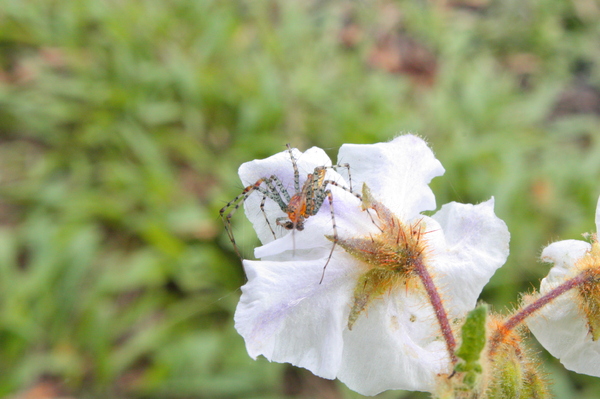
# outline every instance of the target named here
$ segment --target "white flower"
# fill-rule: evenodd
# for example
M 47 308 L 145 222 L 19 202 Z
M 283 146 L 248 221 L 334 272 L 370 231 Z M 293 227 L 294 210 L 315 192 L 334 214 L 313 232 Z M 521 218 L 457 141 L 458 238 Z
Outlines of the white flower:
M 278 239 L 274 240 L 259 207 L 263 195 L 257 195 L 245 202 L 246 213 L 254 225 L 264 245 L 255 252 L 260 261 L 244 261 L 248 282 L 242 288 L 242 295 L 235 316 L 236 329 L 244 337 L 249 354 L 254 358 L 261 355 L 272 361 L 293 363 L 325 378 L 338 378 L 360 394 L 373 395 L 388 389 L 433 391 L 437 374 L 452 372 L 448 352 L 433 310 L 421 286 L 396 286 L 370 300 L 367 308 L 359 313 L 350 331 L 348 325 L 358 281 L 372 267 L 344 251 L 341 240 L 378 236 L 382 222 L 372 210 L 369 215 L 361 209 L 361 201 L 352 194 L 331 184 L 337 230 L 340 240 L 325 271 L 323 282 L 319 283 L 332 246 L 333 229 L 329 205 L 326 200 L 318 213 L 307 218 L 304 231 L 277 231 Z M 371 145 L 343 145 L 337 161 L 350 164 L 353 189 L 368 184 L 375 199 L 385 205 L 405 224 L 423 226 L 426 265 L 440 290 L 450 320 L 463 316 L 474 307 L 482 288 L 507 257 L 509 236 L 506 225 L 493 214 L 493 199 L 479 205 L 447 204 L 432 218 L 419 213 L 435 208 L 435 198 L 428 185 L 432 178 L 443 174 L 444 169 L 423 140 L 411 135 L 403 135 L 390 142 Z M 267 159 L 249 162 L 240 168 L 240 176 L 244 184 L 252 184 L 261 177 L 275 175 L 293 192 L 293 171 L 289 154 L 284 152 Z M 321 150 L 313 148 L 304 153 L 294 152 L 303 179 L 318 166 L 331 164 Z M 278 205 L 267 199 L 266 213 L 270 221 L 285 216 Z M 343 169 L 328 172 L 329 178 L 349 188 L 348 173 Z
M 587 317 L 580 289 L 574 288 L 561 295 L 527 319 L 528 327 L 542 345 L 554 356 L 558 358 L 565 367 L 576 372 L 600 377 L 600 340 L 595 340 L 589 322 L 594 320 Z M 599 268 L 597 255 L 590 243 L 577 240 L 567 240 L 552 243 L 543 250 L 541 258 L 545 261 L 554 263 L 554 267 L 550 271 L 547 277 L 542 280 L 540 290 L 540 295 L 544 295 L 556 287 L 579 274 L 586 268 L 585 264 Z M 597 231 L 600 227 L 600 200 L 596 210 L 595 220 Z M 597 247 L 598 243 L 594 241 L 593 245 Z

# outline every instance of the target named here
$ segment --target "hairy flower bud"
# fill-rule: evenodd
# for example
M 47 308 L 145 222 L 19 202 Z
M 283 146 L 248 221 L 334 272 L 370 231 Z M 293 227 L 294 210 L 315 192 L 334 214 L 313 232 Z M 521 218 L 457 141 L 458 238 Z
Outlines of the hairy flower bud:
M 513 330 L 505 331 L 505 323 L 499 316 L 489 315 L 486 322 L 487 306 L 483 305 L 470 312 L 462 326 L 461 345 L 457 353 L 460 360 L 451 375 L 441 376 L 438 387 L 437 399 L 545 399 L 551 396 L 544 373 L 540 371 L 539 363 L 533 354 L 525 348 L 521 334 Z

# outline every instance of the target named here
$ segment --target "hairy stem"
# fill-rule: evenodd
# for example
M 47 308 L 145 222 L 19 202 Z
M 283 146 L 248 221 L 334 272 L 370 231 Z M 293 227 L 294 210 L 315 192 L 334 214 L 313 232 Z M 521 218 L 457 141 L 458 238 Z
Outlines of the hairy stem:
M 456 364 L 458 360 L 455 353 L 456 343 L 450 324 L 449 320 L 438 291 L 421 257 L 418 257 L 415 261 L 415 270 L 425 288 L 431 304 L 434 309 L 450 357 L 453 364 Z
M 593 277 L 590 273 L 583 272 L 573 278 L 569 279 L 525 307 L 520 310 L 497 329 L 491 339 L 490 350 L 490 355 L 493 355 L 498 346 L 511 331 L 520 324 L 528 317 L 559 296 L 585 282 L 589 279 Z

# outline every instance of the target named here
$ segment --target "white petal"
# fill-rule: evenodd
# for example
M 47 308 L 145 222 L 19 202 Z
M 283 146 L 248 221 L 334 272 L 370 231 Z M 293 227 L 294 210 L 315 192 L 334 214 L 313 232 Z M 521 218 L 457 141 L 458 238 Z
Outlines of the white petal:
M 431 179 L 444 173 L 444 169 L 431 150 L 423 140 L 413 135 L 404 135 L 398 137 L 390 142 L 367 145 L 345 144 L 339 150 L 338 163 L 350 163 L 352 184 L 354 188 L 361 189 L 363 182 L 367 183 L 375 197 L 383 203 L 399 217 L 404 220 L 411 218 L 422 211 L 436 209 L 435 198 L 428 185 Z
M 438 286 L 443 293 L 443 297 L 446 301 L 446 308 L 452 317 L 461 317 L 475 307 L 478 298 L 482 290 L 496 270 L 504 264 L 509 253 L 509 244 L 510 236 L 506 224 L 494 214 L 494 198 L 478 205 L 451 203 L 445 205 L 432 217 L 440 224 L 440 229 L 435 229 L 428 224 L 428 229 L 434 229 L 426 237 L 432 248 L 429 266 Z
M 268 178 L 274 175 L 278 177 L 291 197 L 296 191 L 293 165 L 289 152 L 286 150 L 265 159 L 251 161 L 241 165 L 238 172 L 244 186 L 254 185 L 260 178 Z M 259 208 L 264 195 L 256 191 L 249 195 L 244 204 L 244 208 L 246 215 L 253 225 L 261 242 L 266 243 L 274 240 L 273 235 L 266 222 L 266 217 L 270 222 L 271 226 L 278 236 L 288 233 L 275 223 L 277 218 L 286 216 L 277 203 L 269 198 L 264 202 L 265 215 Z M 316 166 L 331 166 L 331 161 L 325 152 L 321 148 L 314 147 L 302 153 L 296 149 L 292 149 L 299 173 L 299 184 L 301 188 L 308 174 L 313 172 Z M 282 197 L 283 201 L 287 204 L 286 200 Z
M 600 377 L 600 341 L 594 341 L 589 333 L 585 316 L 580 310 L 576 291 L 572 290 L 560 296 L 526 320 L 528 327 L 538 340 L 551 354 L 559 359 L 567 369 L 577 372 Z M 545 248 L 541 255 L 543 260 L 555 263 L 548 276 L 542 280 L 540 291 L 542 295 L 548 292 L 567 279 L 573 276 L 575 263 L 584 256 L 591 246 L 586 242 L 575 240 L 566 240 L 554 243 Z
M 554 267 L 550 271 L 549 276 L 542 281 L 542 287 L 545 285 L 544 281 L 551 283 L 562 282 L 567 274 L 571 272 L 575 263 L 580 259 L 591 249 L 591 245 L 586 242 L 578 240 L 565 240 L 550 244 L 542 251 L 541 260 L 545 262 L 554 263 Z
M 444 341 L 436 337 L 439 332 L 438 324 L 430 307 L 423 304 L 427 299 L 419 295 L 401 290 L 376 301 L 369 307 L 368 312 L 360 316 L 351 330 L 344 330 L 344 353 L 338 378 L 353 390 L 364 395 L 374 395 L 385 390 L 396 389 L 432 391 L 437 373 L 448 372 L 449 362 Z
M 248 283 L 242 287 L 242 295 L 235 314 L 236 329 L 244 337 L 249 354 L 254 358 L 261 354 L 271 361 L 286 362 L 308 369 L 318 376 L 331 379 L 335 378 L 341 362 L 343 345 L 342 338 L 342 331 L 346 326 L 351 297 L 357 276 L 348 271 L 348 256 L 341 254 L 342 262 L 334 256 L 327 269 L 324 281 L 321 285 L 322 262 L 309 261 L 287 262 L 243 261 L 248 278 Z
M 593 341 L 586 324 L 585 317 L 581 312 L 574 299 L 575 291 L 564 294 L 532 316 L 527 321 L 528 327 L 541 344 L 554 356 L 558 358 L 567 369 L 577 372 L 600 377 L 600 341 Z

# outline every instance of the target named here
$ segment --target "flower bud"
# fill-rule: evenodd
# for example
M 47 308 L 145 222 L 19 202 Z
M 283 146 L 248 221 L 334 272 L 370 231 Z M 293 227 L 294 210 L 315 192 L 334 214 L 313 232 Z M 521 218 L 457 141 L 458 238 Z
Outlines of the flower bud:
M 486 323 L 487 306 L 483 305 L 469 313 L 461 329 L 462 344 L 456 353 L 459 359 L 451 375 L 441 376 L 439 382 L 435 397 L 439 399 L 545 399 L 551 396 L 545 376 L 539 369 L 538 362 L 533 354 L 524 347 L 521 336 L 518 332 L 505 330 L 504 321 L 496 316 L 490 316 Z

